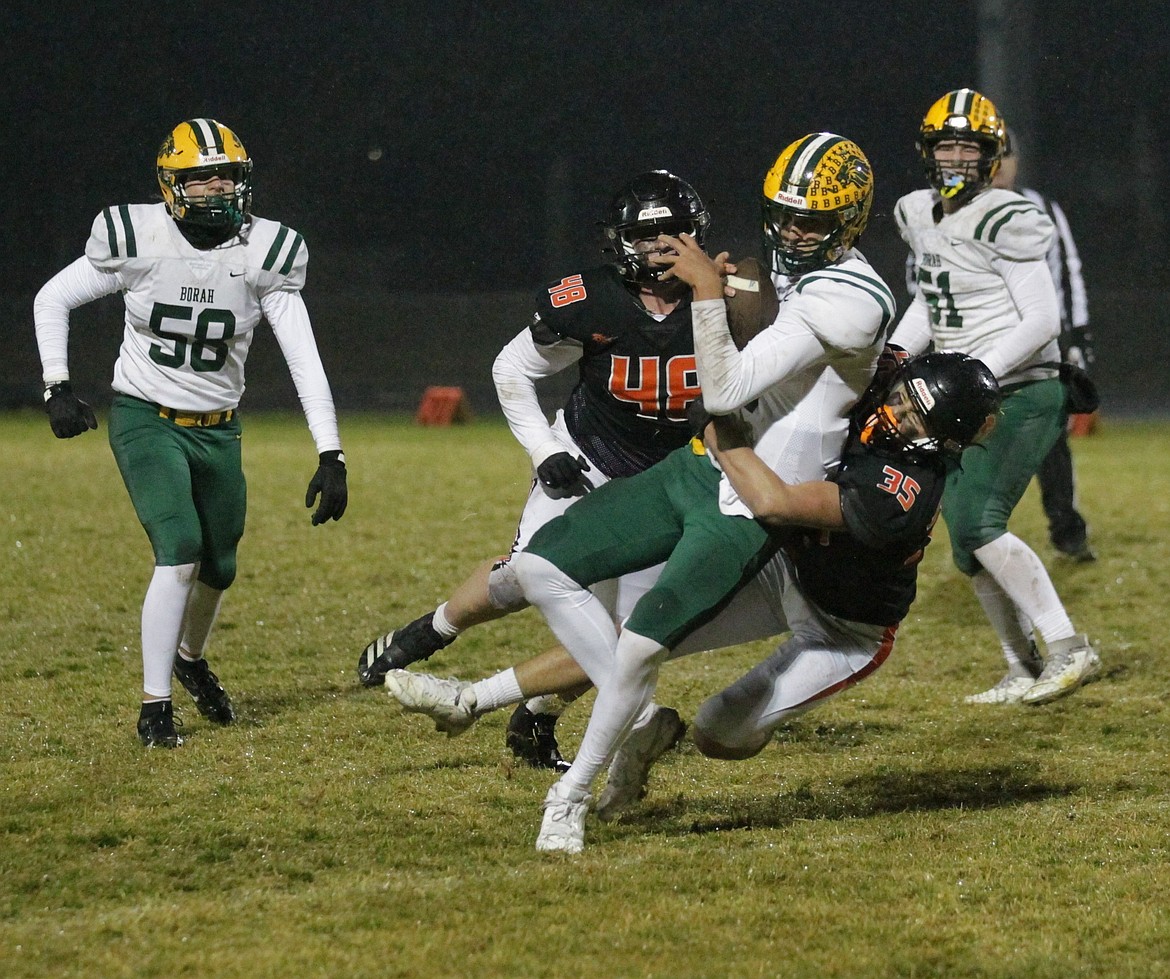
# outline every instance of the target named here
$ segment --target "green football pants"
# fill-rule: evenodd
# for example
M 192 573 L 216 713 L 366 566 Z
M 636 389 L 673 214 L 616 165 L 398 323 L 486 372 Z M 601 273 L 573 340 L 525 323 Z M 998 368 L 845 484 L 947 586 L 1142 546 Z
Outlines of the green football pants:
M 610 482 L 592 491 L 536 533 L 526 550 L 548 560 L 580 585 L 587 586 L 666 561 L 665 567 L 655 586 L 639 600 L 624 627 L 670 648 L 693 630 L 713 618 L 776 550 L 766 530 L 755 519 L 721 514 L 718 504 L 719 473 L 705 456 L 697 456 L 688 445 L 642 473 Z
M 981 567 L 973 552 L 1006 533 L 1009 518 L 1065 424 L 1064 387 L 1057 378 L 1014 386 L 1006 395 L 996 427 L 985 443 L 968 447 L 963 454 L 961 467 L 949 476 L 941 508 L 950 538 L 954 563 L 958 569 L 969 576 L 977 573 Z
M 241 463 L 241 428 L 238 415 L 216 427 L 182 427 L 160 416 L 157 405 L 120 394 L 114 398 L 109 419 L 109 442 L 137 515 L 150 540 L 157 567 L 200 563 L 199 580 L 218 591 L 228 588 L 236 576 L 236 547 L 243 534 L 246 509 L 246 486 Z

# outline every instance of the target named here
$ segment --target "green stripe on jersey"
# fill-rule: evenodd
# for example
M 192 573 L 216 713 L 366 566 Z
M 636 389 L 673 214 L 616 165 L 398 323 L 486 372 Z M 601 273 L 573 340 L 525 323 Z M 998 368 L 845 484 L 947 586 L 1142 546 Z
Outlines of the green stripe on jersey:
M 997 220 L 989 240 L 994 241 L 994 234 L 1015 214 L 1030 212 L 1037 213 L 1043 213 L 1035 205 L 1025 199 L 1020 199 L 1007 202 L 989 210 L 983 217 L 975 229 L 974 234 L 975 239 L 982 240 L 982 235 L 988 223 L 1002 215 L 1002 220 Z
M 896 304 L 892 293 L 882 280 L 844 269 L 824 269 L 803 277 L 796 287 L 797 293 L 801 292 L 808 283 L 820 279 L 835 281 L 853 286 L 865 292 L 877 301 L 883 312 L 881 330 L 885 330 L 893 320 Z
M 126 254 L 128 258 L 133 258 L 137 257 L 136 239 L 132 223 L 130 217 L 129 205 L 121 205 L 118 209 L 122 220 L 126 237 Z
M 264 261 L 262 268 L 266 271 L 272 271 L 280 252 L 284 242 L 289 233 L 289 229 L 285 226 L 281 225 L 272 245 Z
M 115 258 L 119 257 L 118 242 L 117 235 L 113 220 L 111 208 L 108 207 L 103 210 L 103 214 L 106 224 L 108 241 L 111 257 Z
M 303 241 L 303 236 L 297 233 L 291 247 L 286 261 L 279 271 L 279 275 L 287 275 L 292 268 L 296 257 Z

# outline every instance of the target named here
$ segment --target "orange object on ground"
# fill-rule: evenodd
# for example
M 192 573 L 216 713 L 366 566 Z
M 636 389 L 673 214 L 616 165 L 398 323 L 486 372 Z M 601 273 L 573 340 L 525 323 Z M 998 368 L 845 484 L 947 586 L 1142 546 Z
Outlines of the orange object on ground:
M 423 425 L 445 426 L 455 423 L 463 423 L 469 421 L 472 415 L 464 392 L 461 387 L 431 386 L 426 388 L 416 416 L 416 423 Z

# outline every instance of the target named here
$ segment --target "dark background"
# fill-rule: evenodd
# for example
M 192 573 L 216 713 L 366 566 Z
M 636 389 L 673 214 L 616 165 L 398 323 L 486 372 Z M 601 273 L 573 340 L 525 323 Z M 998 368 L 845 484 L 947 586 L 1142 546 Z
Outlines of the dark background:
M 785 144 L 809 131 L 830 129 L 854 138 L 872 159 L 877 179 L 876 207 L 860 246 L 901 295 L 903 248 L 889 216 L 897 197 L 923 184 L 913 142 L 924 110 L 946 90 L 972 84 L 996 101 L 1019 136 L 1024 181 L 1054 196 L 1068 212 L 1085 264 L 1106 416 L 1170 412 L 1167 240 L 1168 15 L 1155 3 L 927 2 L 746 5 L 648 0 L 587 2 L 300 4 L 34 4 L 19 0 L 0 13 L 0 59 L 7 93 L 2 298 L 7 357 L 0 373 L 0 406 L 36 403 L 41 383 L 31 318 L 31 297 L 47 278 L 81 254 L 92 218 L 107 204 L 158 200 L 153 159 L 163 136 L 181 119 L 208 114 L 236 130 L 255 162 L 255 211 L 303 232 L 312 252 L 306 294 L 339 408 L 414 409 L 426 384 L 462 384 L 479 412 L 494 411 L 489 365 L 498 348 L 527 323 L 534 287 L 598 259 L 597 223 L 612 192 L 637 171 L 664 166 L 694 183 L 714 214 L 711 245 L 740 253 L 757 250 L 757 205 L 763 174 Z M 71 358 L 75 385 L 103 404 L 120 336 L 120 304 L 115 297 L 75 312 Z M 296 404 L 275 343 L 262 335 L 249 359 L 249 408 Z

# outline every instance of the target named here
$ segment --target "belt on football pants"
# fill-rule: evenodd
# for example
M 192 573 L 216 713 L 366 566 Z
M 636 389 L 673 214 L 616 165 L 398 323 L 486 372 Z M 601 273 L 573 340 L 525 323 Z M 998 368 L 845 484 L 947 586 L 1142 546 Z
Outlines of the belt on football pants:
M 203 413 L 183 411 L 159 405 L 159 417 L 165 418 L 182 427 L 213 427 L 231 420 L 235 413 L 234 409 Z

